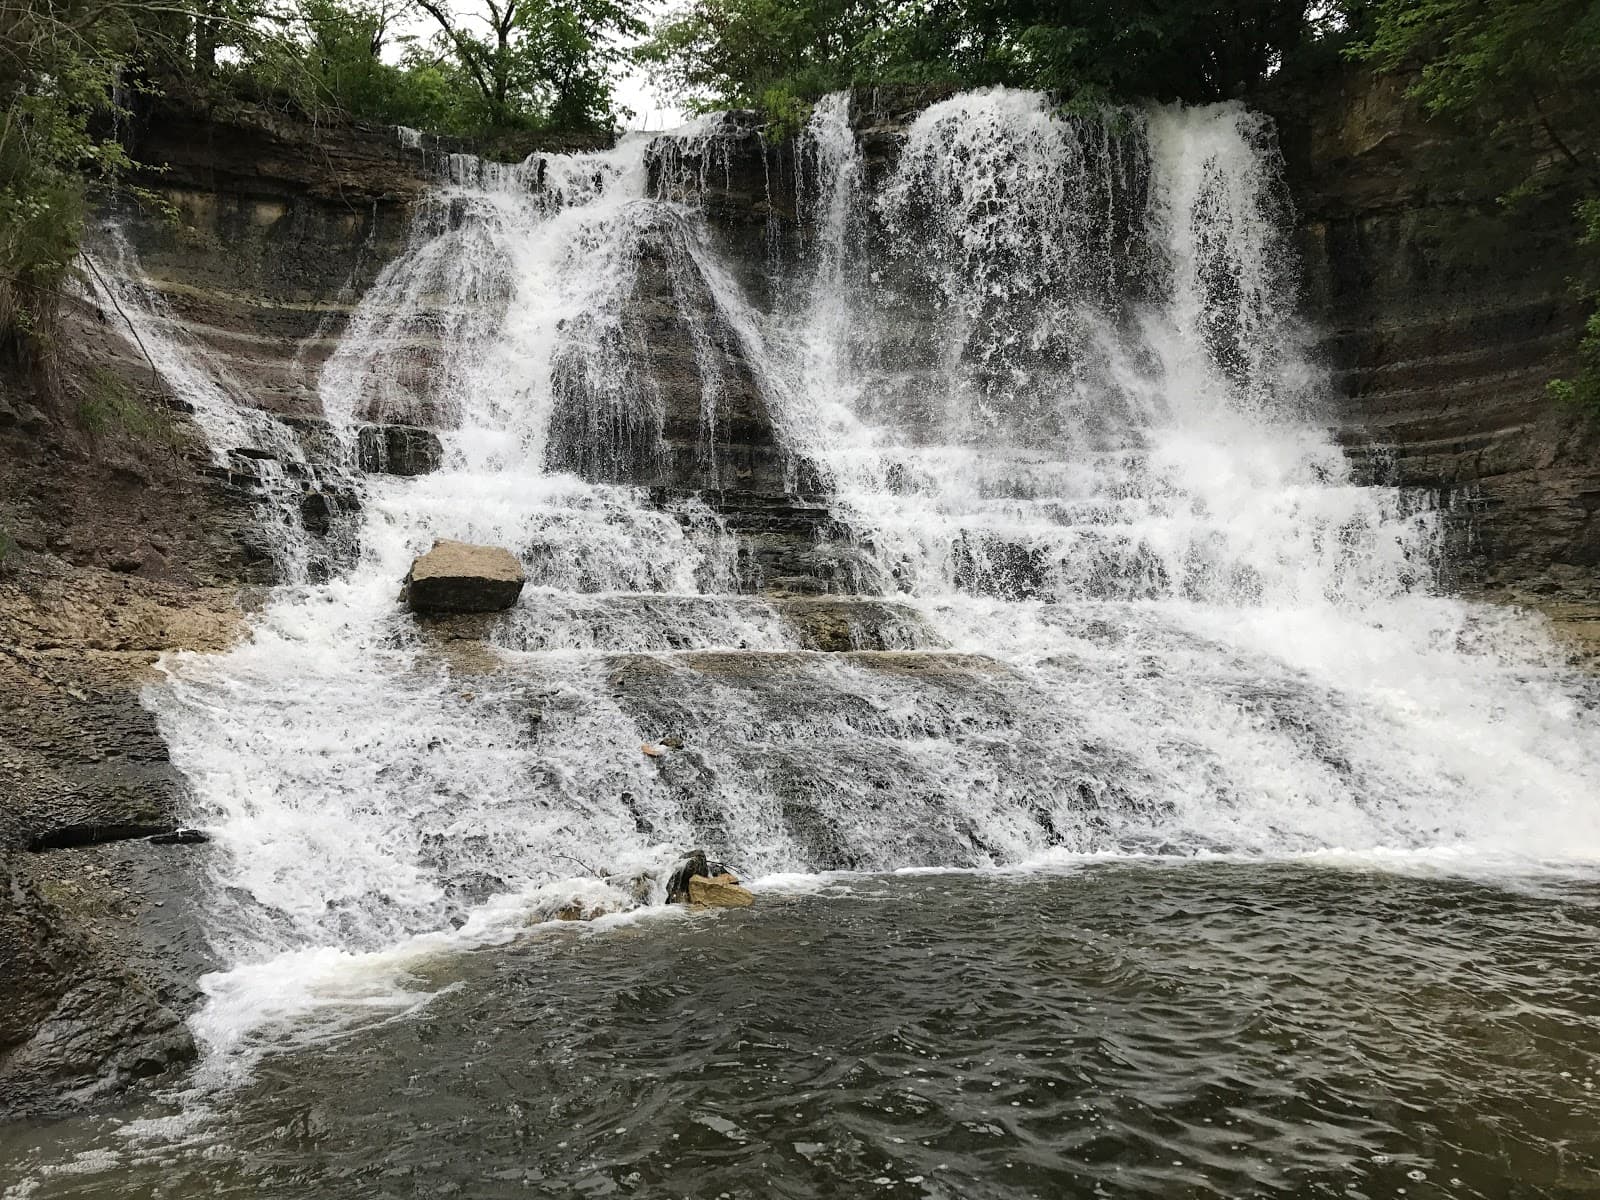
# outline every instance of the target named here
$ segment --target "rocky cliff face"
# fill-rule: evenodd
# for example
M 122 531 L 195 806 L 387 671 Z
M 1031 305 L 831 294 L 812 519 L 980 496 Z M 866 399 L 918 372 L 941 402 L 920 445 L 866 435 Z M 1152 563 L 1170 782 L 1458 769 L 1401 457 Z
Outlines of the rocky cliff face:
M 1265 98 L 1277 120 L 1303 234 L 1304 281 L 1308 315 L 1320 331 L 1322 353 L 1342 400 L 1339 423 L 1350 452 L 1378 479 L 1434 490 L 1457 511 L 1460 535 L 1454 570 L 1460 586 L 1545 605 L 1600 600 L 1600 457 L 1593 420 L 1559 406 L 1546 395 L 1545 382 L 1572 368 L 1583 311 L 1568 283 L 1573 243 L 1570 196 L 1558 195 L 1509 213 L 1459 165 L 1473 148 L 1425 119 L 1404 94 L 1404 81 L 1347 72 L 1323 79 L 1317 89 Z
M 132 245 L 161 298 L 264 410 L 287 415 L 321 418 L 314 391 L 317 372 L 334 346 L 355 301 L 405 241 L 409 203 L 433 183 L 440 152 L 402 144 L 395 129 L 375 127 L 323 128 L 260 108 L 206 113 L 160 104 L 141 117 L 131 138 L 133 155 L 151 168 L 136 180 L 168 207 L 127 204 L 107 215 Z
M 1452 516 L 1446 585 L 1571 615 L 1600 599 L 1600 438 L 1593 417 L 1561 407 L 1547 395 L 1545 384 L 1572 368 L 1585 309 L 1569 285 L 1573 244 L 1572 197 L 1558 193 L 1510 211 L 1461 164 L 1475 153 L 1460 135 L 1427 120 L 1405 95 L 1405 81 L 1339 68 L 1309 82 L 1274 88 L 1254 101 L 1276 118 L 1300 232 L 1304 310 L 1339 404 L 1329 416 L 1364 477 L 1432 491 Z M 697 192 L 726 246 L 748 264 L 780 259 L 796 225 L 794 194 L 799 169 L 788 147 L 766 147 L 751 133 L 727 145 L 697 174 Z M 857 93 L 851 107 L 871 175 L 892 163 L 908 120 L 939 93 L 884 88 Z M 752 268 L 743 282 L 757 296 L 772 278 Z
M 0 1115 L 68 1104 L 181 1062 L 194 1051 L 180 1017 L 205 966 L 203 943 L 185 915 L 196 889 L 186 846 L 160 844 L 183 818 L 186 788 L 139 694 L 158 655 L 167 650 L 224 648 L 240 630 L 238 589 L 257 573 L 248 553 L 249 501 L 202 471 L 208 461 L 170 395 L 128 357 L 91 311 L 68 314 L 62 340 L 70 339 L 67 393 L 53 406 L 11 385 L 0 391 L 0 530 L 7 545 L 0 567 L 0 855 L 0 992 L 8 998 L 0 1025 Z M 109 404 L 117 420 L 98 416 Z

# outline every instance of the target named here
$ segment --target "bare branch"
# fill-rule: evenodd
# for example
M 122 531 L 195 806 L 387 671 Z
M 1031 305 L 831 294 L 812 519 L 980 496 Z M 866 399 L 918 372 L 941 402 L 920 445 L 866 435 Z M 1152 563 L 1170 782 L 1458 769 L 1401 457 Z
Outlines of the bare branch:
M 160 378 L 159 370 L 150 355 L 131 320 L 121 306 L 114 293 L 101 275 L 92 258 L 87 254 L 80 254 L 81 259 L 98 281 L 101 290 L 127 326 L 132 338 L 151 369 L 153 380 L 159 384 Z

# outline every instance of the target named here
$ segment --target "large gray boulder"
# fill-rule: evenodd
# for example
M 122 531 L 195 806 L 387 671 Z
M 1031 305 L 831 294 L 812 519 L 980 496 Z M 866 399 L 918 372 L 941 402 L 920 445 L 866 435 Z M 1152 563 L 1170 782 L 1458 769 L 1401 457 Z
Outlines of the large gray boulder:
M 404 582 L 401 599 L 419 614 L 495 612 L 515 605 L 525 581 L 525 575 L 517 558 L 504 548 L 473 545 L 456 541 L 440 540 L 425 554 L 415 560 Z
M 424 428 L 404 425 L 367 425 L 357 431 L 357 457 L 359 469 L 369 473 L 383 473 L 401 476 L 415 476 L 438 470 L 443 458 L 442 443 L 436 434 Z

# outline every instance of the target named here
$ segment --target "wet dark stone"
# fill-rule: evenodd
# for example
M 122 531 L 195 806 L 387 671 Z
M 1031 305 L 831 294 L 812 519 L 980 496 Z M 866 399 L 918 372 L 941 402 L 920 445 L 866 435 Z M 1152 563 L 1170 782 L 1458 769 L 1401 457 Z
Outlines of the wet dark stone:
M 88 823 L 64 825 L 38 834 L 29 841 L 28 849 L 35 852 L 92 845 L 115 841 L 157 837 L 177 832 L 178 827 L 173 825 L 132 822 L 116 823 Z
M 437 435 L 429 430 L 409 425 L 369 425 L 361 428 L 357 435 L 357 459 L 360 469 L 369 473 L 381 473 L 402 476 L 415 476 L 430 473 L 438 469 L 443 460 L 443 446 Z
M 630 791 L 624 791 L 620 798 L 633 819 L 635 830 L 640 833 L 649 836 L 654 836 L 656 829 L 655 824 L 640 806 L 636 795 Z
M 208 844 L 212 838 L 203 831 L 189 827 L 180 827 L 170 831 L 152 836 L 147 839 L 153 845 L 189 845 Z
M 197 1047 L 179 1015 L 130 970 L 131 965 L 102 939 L 83 936 L 84 914 L 64 908 L 41 892 L 20 857 L 0 856 L 0 993 L 6 1000 L 0 1007 L 0 1120 L 31 1113 L 57 1112 L 91 1102 L 138 1079 L 164 1072 L 193 1058 Z M 73 900 L 93 889 L 74 883 L 65 894 Z
M 334 507 L 327 495 L 319 491 L 312 491 L 302 496 L 299 507 L 301 522 L 307 531 L 318 536 L 324 536 L 331 530 L 334 513 Z
M 697 849 L 691 852 L 674 871 L 668 882 L 667 897 L 669 903 L 687 903 L 689 896 L 689 880 L 695 876 L 710 877 L 709 865 L 705 851 Z

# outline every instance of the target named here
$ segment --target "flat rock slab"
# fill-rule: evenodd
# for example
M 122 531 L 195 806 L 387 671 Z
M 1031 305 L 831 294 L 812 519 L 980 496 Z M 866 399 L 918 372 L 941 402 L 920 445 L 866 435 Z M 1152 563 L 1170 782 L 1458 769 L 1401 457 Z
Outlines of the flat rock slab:
M 731 875 L 723 874 L 712 878 L 699 875 L 692 875 L 688 882 L 688 896 L 691 904 L 709 907 L 744 907 L 752 905 L 754 900 L 752 893 L 738 884 Z
M 525 583 L 525 575 L 519 562 L 509 551 L 499 547 L 478 546 L 449 540 L 436 541 L 431 550 L 414 561 L 403 585 L 402 599 L 416 613 L 478 613 L 504 610 L 515 604 Z

